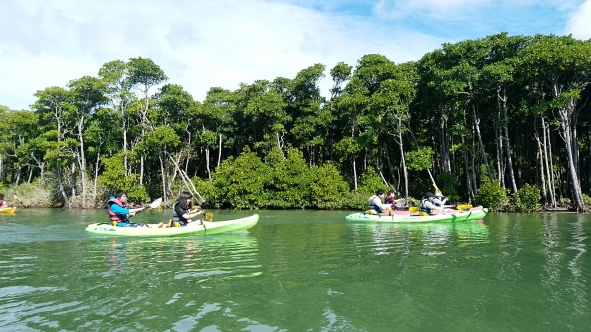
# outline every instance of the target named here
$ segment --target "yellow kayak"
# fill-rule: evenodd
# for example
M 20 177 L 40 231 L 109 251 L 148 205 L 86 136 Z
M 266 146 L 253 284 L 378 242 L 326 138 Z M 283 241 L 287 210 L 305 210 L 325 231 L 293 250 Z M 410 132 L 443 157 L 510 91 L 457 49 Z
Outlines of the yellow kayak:
M 16 207 L 9 207 L 5 208 L 0 208 L 0 213 L 14 213 L 16 209 Z

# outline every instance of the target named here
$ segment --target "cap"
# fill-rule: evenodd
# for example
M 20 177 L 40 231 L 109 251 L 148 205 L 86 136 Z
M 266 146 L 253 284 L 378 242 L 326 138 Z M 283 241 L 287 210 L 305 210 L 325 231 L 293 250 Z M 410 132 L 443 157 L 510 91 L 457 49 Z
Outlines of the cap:
M 439 192 L 434 195 L 437 197 L 443 197 L 442 193 L 439 193 Z
M 428 192 L 424 195 L 428 198 L 431 197 L 435 197 L 435 195 L 433 193 L 429 192 Z

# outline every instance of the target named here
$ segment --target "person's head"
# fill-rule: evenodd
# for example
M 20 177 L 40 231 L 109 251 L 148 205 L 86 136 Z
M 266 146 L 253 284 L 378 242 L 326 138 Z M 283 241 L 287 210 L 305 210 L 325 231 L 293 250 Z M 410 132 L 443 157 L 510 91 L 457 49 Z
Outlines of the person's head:
M 442 193 L 438 192 L 436 194 L 435 192 L 435 197 L 439 198 L 440 199 L 444 198 L 443 197 Z
M 4 200 L 4 195 L 2 194 L 0 194 L 0 200 Z
M 376 196 L 381 197 L 383 196 L 385 192 L 383 191 L 385 190 L 380 189 L 376 191 Z
M 127 196 L 126 191 L 120 190 L 115 193 L 115 198 L 124 203 L 127 201 Z
M 192 201 L 193 196 L 191 193 L 184 191 L 179 195 L 178 202 L 179 206 L 184 209 L 188 209 L 191 208 L 192 204 L 191 199 Z
M 388 191 L 388 196 L 393 196 L 393 198 L 396 194 L 397 193 L 393 190 L 389 190 L 391 191 Z
M 428 192 L 425 194 L 425 198 L 429 199 L 427 200 L 431 200 L 436 196 L 433 193 L 429 192 Z

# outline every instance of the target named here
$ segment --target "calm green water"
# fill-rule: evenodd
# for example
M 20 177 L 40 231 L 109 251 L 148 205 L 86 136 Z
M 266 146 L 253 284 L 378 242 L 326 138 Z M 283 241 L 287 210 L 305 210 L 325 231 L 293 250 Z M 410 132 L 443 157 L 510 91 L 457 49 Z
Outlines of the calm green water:
M 563 214 L 532 215 L 489 214 L 483 222 L 443 225 L 405 225 L 348 223 L 344 218 L 348 212 L 259 211 L 260 223 L 249 232 L 164 239 L 112 238 L 84 232 L 86 224 L 105 219 L 106 211 L 69 211 L 41 209 L 20 210 L 14 215 L 0 215 L 0 331 L 588 331 L 591 325 L 590 249 L 591 215 Z M 150 211 L 136 216 L 136 222 L 163 221 L 168 215 Z M 246 216 L 249 212 L 213 211 L 218 220 Z

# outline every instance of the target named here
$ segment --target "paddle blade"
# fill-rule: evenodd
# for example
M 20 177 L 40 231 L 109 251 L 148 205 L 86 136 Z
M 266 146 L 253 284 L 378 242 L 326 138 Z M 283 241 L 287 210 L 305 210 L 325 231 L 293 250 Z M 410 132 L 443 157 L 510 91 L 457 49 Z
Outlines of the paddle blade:
M 472 209 L 473 206 L 470 204 L 464 204 L 462 205 L 457 205 L 456 209 L 457 208 L 459 210 L 468 210 Z
M 150 208 L 153 209 L 158 208 L 162 203 L 162 198 L 159 198 L 157 199 L 150 204 Z

